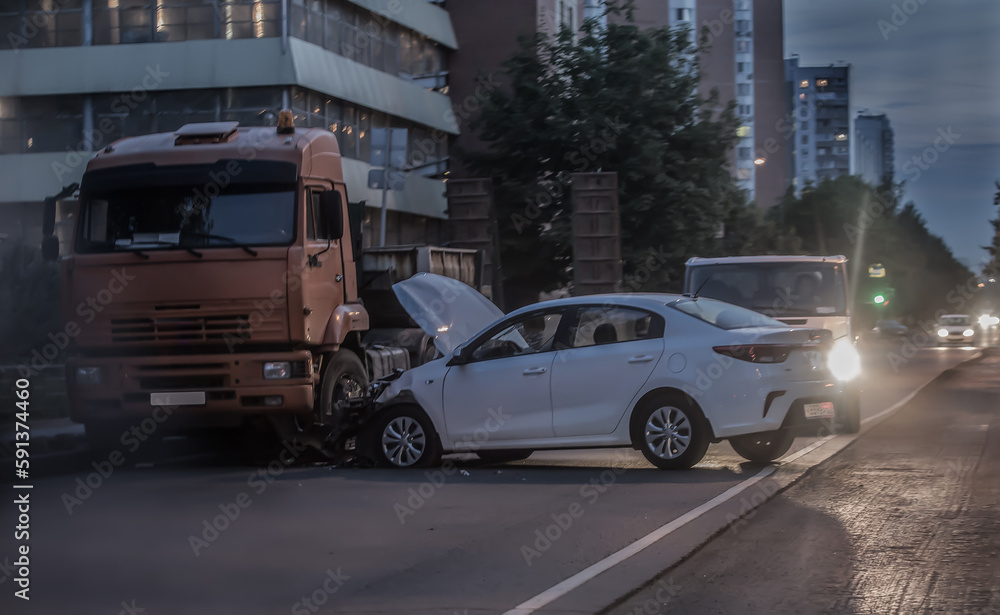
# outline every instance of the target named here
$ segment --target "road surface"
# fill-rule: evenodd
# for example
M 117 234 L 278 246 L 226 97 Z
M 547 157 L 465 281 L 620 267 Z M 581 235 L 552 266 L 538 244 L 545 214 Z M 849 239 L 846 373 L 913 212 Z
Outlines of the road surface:
M 0 568 L 0 612 L 71 613 L 115 613 L 143 607 L 146 613 L 500 613 L 513 608 L 755 476 L 763 468 L 746 463 L 725 444 L 719 444 L 691 471 L 663 472 L 652 469 L 636 451 L 577 451 L 537 453 L 524 462 L 490 467 L 461 458 L 434 471 L 400 471 L 295 467 L 276 461 L 269 470 L 242 466 L 208 455 L 173 458 L 167 453 L 154 463 L 110 468 L 77 463 L 52 476 L 33 481 L 31 520 L 31 611 L 14 599 L 9 567 Z M 893 344 L 867 348 L 863 416 L 875 416 L 945 370 L 974 355 L 974 349 L 923 349 L 908 357 Z M 538 612 L 593 612 L 611 604 L 665 568 L 673 555 L 659 551 L 664 546 L 685 551 L 700 545 L 715 529 L 692 524 L 638 557 L 547 602 Z M 0 510 L 3 527 L 14 527 L 12 506 Z M 0 561 L 14 548 L 5 529 Z M 813 444 L 815 438 L 799 438 L 795 449 Z

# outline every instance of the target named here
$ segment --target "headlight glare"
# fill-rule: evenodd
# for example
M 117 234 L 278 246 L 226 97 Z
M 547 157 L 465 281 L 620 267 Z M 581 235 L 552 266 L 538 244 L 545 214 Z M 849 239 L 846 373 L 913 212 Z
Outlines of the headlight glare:
M 938 330 L 937 334 L 941 337 L 947 337 L 948 335 L 948 331 L 943 328 Z
M 965 329 L 967 330 L 963 331 L 963 336 L 968 337 L 972 337 L 974 334 L 974 330 L 970 329 Z
M 853 379 L 859 375 L 861 371 L 861 365 L 860 356 L 857 350 L 851 342 L 845 338 L 843 338 L 834 343 L 828 356 L 828 367 L 835 378 L 841 381 L 848 381 Z
M 291 363 L 287 361 L 283 361 L 281 362 L 266 362 L 263 366 L 263 379 L 287 379 L 291 377 Z

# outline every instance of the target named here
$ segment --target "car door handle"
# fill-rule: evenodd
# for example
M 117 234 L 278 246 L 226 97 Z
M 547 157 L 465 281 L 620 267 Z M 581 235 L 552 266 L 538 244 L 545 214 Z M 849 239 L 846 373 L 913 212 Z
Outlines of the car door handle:
M 656 357 L 649 355 L 637 355 L 629 358 L 627 363 L 633 364 L 650 362 Z
M 530 368 L 523 370 L 522 375 L 537 375 L 546 373 L 547 369 L 544 367 L 536 367 L 534 368 Z

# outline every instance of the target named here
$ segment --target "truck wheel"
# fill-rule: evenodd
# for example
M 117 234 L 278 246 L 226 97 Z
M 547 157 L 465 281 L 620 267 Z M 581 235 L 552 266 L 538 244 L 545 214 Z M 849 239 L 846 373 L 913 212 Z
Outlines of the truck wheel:
M 441 456 L 441 446 L 431 421 L 419 407 L 412 405 L 405 405 L 390 410 L 375 420 L 375 428 L 367 433 L 375 440 L 372 446 L 376 464 L 381 467 L 404 468 L 427 467 L 439 463 Z
M 842 405 L 844 412 L 836 412 L 835 427 L 835 431 L 840 434 L 854 434 L 859 432 L 861 425 L 860 402 L 860 391 L 855 387 L 850 387 L 844 392 Z
M 710 426 L 695 403 L 684 396 L 676 395 L 664 395 L 655 397 L 636 409 L 632 421 L 632 435 L 633 445 L 640 450 L 650 463 L 660 469 L 686 469 L 695 465 L 704 457 L 711 439 Z
M 493 450 L 477 451 L 476 454 L 481 460 L 488 464 L 496 464 L 522 460 L 527 458 L 535 451 L 526 449 L 511 449 L 509 450 Z
M 788 429 L 781 429 L 773 431 L 730 437 L 729 442 L 737 454 L 754 463 L 768 463 L 781 457 L 788 451 L 794 440 L 794 433 Z
M 343 426 L 341 413 L 337 406 L 338 402 L 363 395 L 368 385 L 368 377 L 364 366 L 359 357 L 350 350 L 341 350 L 331 356 L 324 368 L 321 386 L 320 395 L 317 401 L 317 417 L 320 423 L 339 431 Z

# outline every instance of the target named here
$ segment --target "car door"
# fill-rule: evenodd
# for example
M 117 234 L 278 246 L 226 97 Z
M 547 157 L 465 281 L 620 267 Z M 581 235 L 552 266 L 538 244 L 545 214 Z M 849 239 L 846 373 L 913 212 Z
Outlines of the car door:
M 650 376 L 664 350 L 664 319 L 657 314 L 630 307 L 596 305 L 580 307 L 568 331 L 569 348 L 558 350 L 552 368 L 553 425 L 556 437 L 592 436 L 609 434 L 613 432 L 639 390 Z
M 552 438 L 551 371 L 556 345 L 556 336 L 563 322 L 563 309 L 559 308 L 540 311 L 515 317 L 498 325 L 470 344 L 470 362 L 452 366 L 446 374 L 443 390 L 443 403 L 447 433 L 454 442 L 473 442 L 477 444 L 507 440 Z

